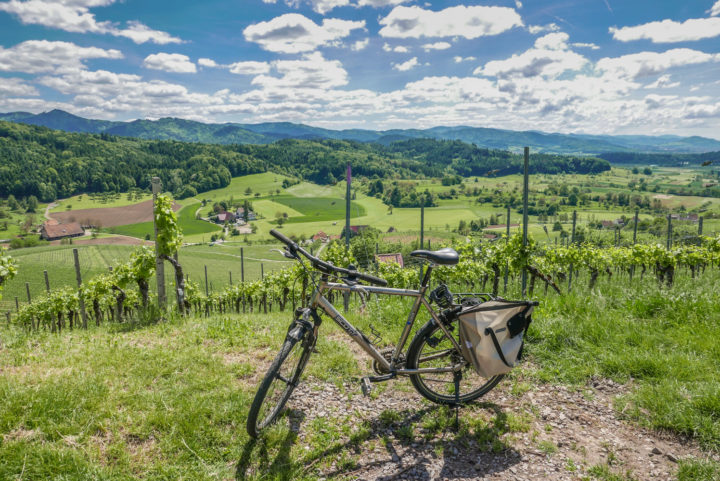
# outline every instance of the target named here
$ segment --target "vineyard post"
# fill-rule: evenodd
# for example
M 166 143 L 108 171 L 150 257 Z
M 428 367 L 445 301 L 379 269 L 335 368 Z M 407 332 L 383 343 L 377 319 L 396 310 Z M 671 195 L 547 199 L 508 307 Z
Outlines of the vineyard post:
M 16 311 L 19 312 L 19 301 L 17 296 L 15 296 L 15 299 Z
M 347 163 L 346 180 L 346 216 L 345 235 L 346 253 L 349 253 L 350 249 L 350 217 L 351 195 L 351 166 L 349 162 Z M 348 290 L 343 293 L 344 307 L 344 312 L 347 313 L 349 309 L 350 293 Z
M 703 225 L 704 217 L 699 217 L 698 222 L 699 222 L 698 227 L 698 236 L 702 236 L 703 234 Z
M 244 249 L 245 248 L 241 247 L 241 282 L 243 285 L 243 297 L 242 295 L 243 303 L 243 313 L 245 313 L 246 305 L 244 290 L 245 277 L 244 274 Z
M 232 272 L 230 270 L 229 273 L 229 285 L 232 286 L 233 284 L 232 276 Z
M 82 289 L 82 281 L 79 258 L 78 249 L 74 247 L 73 254 L 76 274 L 76 278 L 79 291 L 79 304 L 82 322 L 83 329 L 87 329 L 87 312 L 86 314 L 84 299 L 81 291 Z
M 424 200 L 421 206 L 420 217 L 420 228 L 419 249 L 424 249 Z M 421 262 L 419 269 L 419 283 L 423 282 L 422 281 L 423 273 L 423 265 Z
M 639 214 L 639 209 L 636 208 L 635 212 L 634 221 L 633 243 L 633 245 L 635 245 L 637 241 L 638 218 Z
M 208 284 L 207 267 L 205 264 L 204 268 L 205 280 L 205 285 L 206 297 L 209 297 Z
M 261 280 L 264 280 L 264 265 L 265 264 L 261 263 Z
M 575 243 L 576 226 L 577 220 L 577 212 L 575 209 L 573 212 L 572 222 L 571 241 L 570 239 L 571 245 Z M 573 264 L 570 264 L 569 270 L 568 283 L 568 292 L 572 291 L 571 290 L 573 276 L 573 272 L 574 268 Z
M 672 245 L 672 224 L 671 219 L 672 221 L 672 215 L 668 214 L 667 218 L 668 222 L 667 233 L 667 244 L 666 246 L 667 250 L 670 250 Z
M 157 197 L 162 191 L 162 185 L 159 177 L 152 177 L 151 181 L 153 198 L 153 223 L 155 238 L 156 270 L 157 291 L 158 299 L 158 304 L 161 309 L 165 308 L 166 302 L 165 278 L 164 271 L 164 263 L 159 254 L 159 248 L 157 240 L 158 233 L 157 226 L 157 222 L 155 213 Z
M 509 241 L 510 235 L 510 224 L 511 208 L 510 204 L 507 205 L 506 222 L 506 245 Z M 507 289 L 509 272 L 509 262 L 510 261 L 506 260 L 504 275 L 504 288 L 503 293 L 506 293 Z
M 50 293 L 50 284 L 47 270 L 44 270 L 44 276 L 46 288 L 46 292 Z
M 529 184 L 529 147 L 525 146 L 524 149 L 524 174 L 523 197 L 523 247 L 526 247 L 528 242 L 528 206 Z M 526 297 L 527 277 L 527 269 L 523 269 L 522 274 L 522 296 Z
M 27 301 L 29 305 L 32 301 L 31 300 L 31 296 L 29 282 L 26 282 L 25 284 L 27 296 Z
M 6 312 L 7 323 L 10 324 L 11 322 L 11 312 L 9 311 Z

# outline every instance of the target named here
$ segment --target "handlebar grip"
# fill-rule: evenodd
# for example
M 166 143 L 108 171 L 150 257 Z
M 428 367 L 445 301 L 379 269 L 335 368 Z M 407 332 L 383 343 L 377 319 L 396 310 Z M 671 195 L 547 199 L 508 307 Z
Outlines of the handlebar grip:
M 376 285 L 383 286 L 383 287 L 388 285 L 388 281 L 384 279 L 367 274 L 361 273 L 356 273 L 355 276 L 356 278 L 361 279 Z
M 270 234 L 277 239 L 282 242 L 289 246 L 292 246 L 296 244 L 290 239 L 280 232 L 274 229 L 270 229 Z

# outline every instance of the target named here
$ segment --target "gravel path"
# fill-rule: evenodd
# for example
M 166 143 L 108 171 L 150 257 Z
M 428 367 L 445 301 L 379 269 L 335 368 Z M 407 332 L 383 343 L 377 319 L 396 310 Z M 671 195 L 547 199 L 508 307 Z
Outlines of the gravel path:
M 613 406 L 614 398 L 630 389 L 607 380 L 594 381 L 582 389 L 546 384 L 523 384 L 528 391 L 511 393 L 512 384 L 506 380 L 482 399 L 483 403 L 461 409 L 461 427 L 459 433 L 452 428 L 429 434 L 418 421 L 428 413 L 441 412 L 414 392 L 389 384 L 386 391 L 375 399 L 361 396 L 358 384 L 346 384 L 340 389 L 331 384 L 311 383 L 301 384 L 289 403 L 300 446 L 308 442 L 305 426 L 317 418 L 326 418 L 331 424 L 359 426 L 364 423 L 370 427 L 370 435 L 358 446 L 347 440 L 341 451 L 356 454 L 357 462 L 349 468 L 327 459 L 337 459 L 338 450 L 332 450 L 307 469 L 322 479 L 389 480 L 393 479 L 444 480 L 578 480 L 600 469 L 623 476 L 615 479 L 660 480 L 675 479 L 679 459 L 708 457 L 693 442 L 641 428 L 621 418 Z M 523 419 L 525 425 L 520 429 L 487 431 L 496 437 L 478 438 L 476 425 L 470 429 L 475 435 L 467 434 L 468 424 L 473 419 L 484 418 L 490 427 L 507 419 L 509 414 L 513 419 Z M 398 414 L 390 423 L 380 415 L 384 410 L 395 410 Z M 405 434 L 410 425 L 415 437 L 410 441 Z

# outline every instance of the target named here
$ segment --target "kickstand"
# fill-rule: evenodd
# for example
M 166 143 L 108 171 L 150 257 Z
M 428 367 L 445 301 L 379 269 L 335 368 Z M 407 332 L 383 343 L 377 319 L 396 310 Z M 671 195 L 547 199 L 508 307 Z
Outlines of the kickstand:
M 460 431 L 459 430 L 459 392 L 460 382 L 462 375 L 460 371 L 455 371 L 454 374 L 455 403 L 455 412 L 456 416 L 455 425 L 456 432 Z

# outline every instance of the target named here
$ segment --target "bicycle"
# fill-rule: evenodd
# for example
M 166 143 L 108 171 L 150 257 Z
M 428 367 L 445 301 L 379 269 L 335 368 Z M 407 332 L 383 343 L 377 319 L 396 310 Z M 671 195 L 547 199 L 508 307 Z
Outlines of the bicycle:
M 267 427 L 277 420 L 298 383 L 311 354 L 314 350 L 322 320 L 317 310 L 321 310 L 337 323 L 373 360 L 373 369 L 377 375 L 362 378 L 362 391 L 368 395 L 372 383 L 387 381 L 400 376 L 407 376 L 418 393 L 434 403 L 456 406 L 470 402 L 484 395 L 500 382 L 504 374 L 485 379 L 477 374 L 470 363 L 463 357 L 458 336 L 458 314 L 463 306 L 454 301 L 454 296 L 445 285 L 440 285 L 430 293 L 430 302 L 426 297 L 432 270 L 439 265 L 456 265 L 460 257 L 454 249 L 446 248 L 435 251 L 415 250 L 409 255 L 429 262 L 418 290 L 389 288 L 386 280 L 351 269 L 338 267 L 315 257 L 281 233 L 273 229 L 269 232 L 286 246 L 282 254 L 287 258 L 296 260 L 306 269 L 302 256 L 322 275 L 310 297 L 308 306 L 296 309 L 295 318 L 289 326 L 283 345 L 260 384 L 250 409 L 247 422 L 247 433 L 254 439 Z M 327 291 L 340 291 L 349 293 L 391 295 L 415 298 L 399 340 L 394 348 L 378 350 L 367 336 L 352 325 L 322 294 Z M 429 312 L 431 319 L 417 331 L 406 352 L 402 352 L 422 305 Z M 330 276 L 339 277 L 343 283 L 330 282 Z M 438 312 L 433 309 L 431 301 L 443 309 Z M 361 285 L 358 281 L 365 281 L 376 286 Z M 488 299 L 493 298 L 488 294 L 480 294 Z

